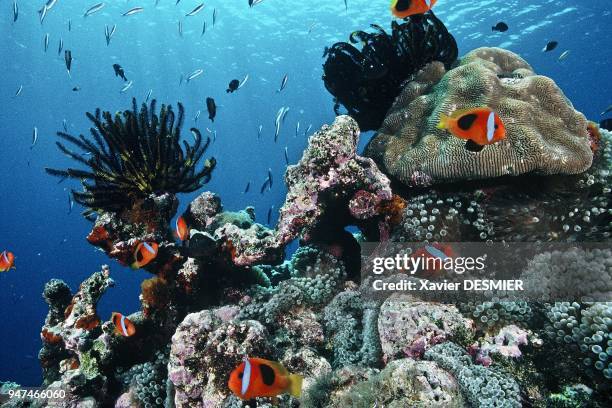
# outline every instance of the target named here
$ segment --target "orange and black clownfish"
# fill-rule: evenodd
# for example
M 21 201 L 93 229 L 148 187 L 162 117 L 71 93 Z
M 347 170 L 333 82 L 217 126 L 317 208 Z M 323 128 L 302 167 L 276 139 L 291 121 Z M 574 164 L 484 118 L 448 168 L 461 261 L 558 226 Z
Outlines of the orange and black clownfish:
M 275 397 L 284 393 L 288 393 L 297 398 L 301 395 L 303 378 L 299 375 L 291 374 L 280 363 L 258 358 L 245 358 L 243 362 L 231 372 L 228 384 L 230 389 L 235 395 L 244 400 L 249 400 L 259 397 Z
M 446 244 L 432 243 L 416 250 L 412 256 L 415 258 L 421 257 L 425 260 L 423 266 L 420 271 L 424 277 L 434 277 L 443 270 L 443 264 L 447 259 L 457 257 L 451 245 Z
M 442 114 L 438 126 L 439 129 L 445 129 L 457 137 L 461 139 L 467 140 L 466 149 L 471 151 L 478 152 L 485 146 L 501 141 L 506 137 L 506 131 L 505 126 L 500 117 L 488 107 L 482 107 L 456 111 L 450 117 Z
M 134 261 L 131 266 L 133 269 L 137 269 L 141 268 L 145 266 L 155 259 L 157 255 L 159 247 L 157 243 L 153 242 L 147 243 L 148 242 L 143 242 L 138 244 L 134 254 Z
M 111 319 L 115 327 L 115 333 L 125 337 L 131 337 L 136 333 L 136 329 L 133 323 L 126 317 L 120 313 L 113 311 Z
M 430 10 L 435 4 L 437 0 L 392 0 L 391 5 L 391 10 L 393 14 L 397 17 L 401 18 L 405 18 L 412 15 L 419 14 L 423 14 Z
M 15 258 L 12 252 L 4 251 L 0 254 L 0 272 L 6 272 L 10 270 L 11 269 L 16 269 L 14 265 L 14 260 Z
M 181 216 L 177 218 L 175 226 L 175 233 L 176 237 L 182 241 L 186 241 L 189 240 L 190 236 L 190 231 L 185 220 L 183 216 Z

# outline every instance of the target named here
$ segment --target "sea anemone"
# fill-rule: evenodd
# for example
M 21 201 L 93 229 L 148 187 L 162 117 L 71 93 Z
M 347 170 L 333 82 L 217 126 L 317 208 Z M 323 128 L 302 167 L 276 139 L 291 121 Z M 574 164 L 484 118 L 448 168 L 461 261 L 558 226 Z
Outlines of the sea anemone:
M 75 202 L 87 207 L 86 215 L 101 211 L 118 211 L 131 208 L 134 203 L 153 194 L 194 192 L 209 181 L 216 162 L 215 158 L 206 159 L 202 167 L 198 166 L 210 142 L 210 137 L 204 143 L 200 131 L 194 128 L 190 129 L 194 139 L 193 146 L 184 140 L 181 148 L 181 129 L 184 119 L 184 107 L 178 102 L 178 114 L 174 112 L 171 105 L 162 105 L 158 115 L 156 111 L 156 99 L 147 105 L 143 103 L 139 111 L 133 98 L 132 109 L 114 114 L 99 109 L 93 114 L 88 112 L 87 116 L 94 126 L 90 128 L 93 141 L 82 135 L 76 137 L 65 132 L 57 132 L 59 137 L 80 149 L 81 153 L 74 152 L 61 142 L 56 143 L 60 151 L 75 161 L 85 166 L 86 170 L 70 168 L 63 170 L 45 168 L 47 173 L 55 177 L 80 179 L 83 185 L 83 191 L 72 191 Z
M 326 88 L 334 97 L 336 114 L 339 114 L 339 105 L 342 104 L 351 116 L 356 119 L 362 131 L 378 129 L 393 101 L 399 94 L 403 83 L 427 64 L 433 61 L 441 61 L 448 69 L 457 58 L 458 53 L 456 41 L 443 24 L 432 12 L 421 15 L 412 15 L 402 24 L 392 21 L 392 34 L 387 34 L 380 26 L 370 25 L 376 30 L 375 34 L 362 31 L 353 32 L 349 38 L 351 43 L 362 43 L 361 51 L 349 43 L 339 42 L 326 49 L 323 80 Z

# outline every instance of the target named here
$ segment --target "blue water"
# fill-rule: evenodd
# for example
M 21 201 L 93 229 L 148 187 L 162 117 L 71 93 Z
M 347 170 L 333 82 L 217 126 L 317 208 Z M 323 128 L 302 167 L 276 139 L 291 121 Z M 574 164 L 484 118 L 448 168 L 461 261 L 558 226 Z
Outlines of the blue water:
M 197 127 L 217 132 L 217 139 L 208 151 L 218 159 L 218 166 L 207 189 L 221 194 L 225 208 L 233 211 L 254 204 L 262 224 L 270 206 L 281 207 L 286 191 L 280 180 L 285 168 L 284 149 L 286 145 L 292 162 L 298 161 L 306 142 L 303 131 L 312 123 L 312 131 L 333 120 L 332 99 L 321 82 L 323 48 L 346 38 L 349 33 L 373 23 L 389 27 L 388 0 L 348 0 L 348 12 L 342 0 L 267 0 L 250 10 L 247 0 L 210 0 L 198 16 L 184 17 L 200 0 L 162 0 L 154 7 L 155 0 L 109 1 L 102 11 L 84 19 L 83 12 L 97 1 L 58 0 L 41 27 L 37 12 L 43 0 L 19 0 L 19 19 L 13 24 L 12 1 L 0 1 L 0 55 L 2 59 L 0 87 L 0 251 L 6 248 L 15 253 L 17 270 L 0 274 L 0 310 L 2 314 L 0 358 L 0 380 L 12 379 L 25 385 L 36 385 L 42 380 L 36 356 L 40 347 L 39 331 L 47 311 L 41 295 L 45 281 L 59 276 L 75 290 L 81 281 L 110 260 L 84 240 L 92 225 L 81 217 L 77 207 L 68 215 L 68 190 L 79 186 L 69 182 L 61 184 L 44 173 L 43 166 L 64 167 L 72 163 L 55 149 L 56 134 L 65 118 L 72 133 L 87 132 L 89 124 L 83 113 L 99 107 L 112 111 L 128 109 L 134 95 L 141 102 L 150 88 L 160 103 L 184 102 L 187 114 L 186 127 L 192 125 L 197 110 L 202 111 Z M 458 41 L 461 55 L 479 46 L 501 46 L 521 54 L 539 73 L 552 77 L 576 107 L 590 118 L 599 121 L 599 112 L 612 103 L 611 0 L 481 0 L 439 0 L 434 10 Z M 114 309 L 128 314 L 138 309 L 139 284 L 148 273 L 129 270 L 110 261 L 115 285 L 99 304 L 99 313 L 105 320 Z M 278 142 L 273 143 L 275 115 L 281 106 L 291 107 Z M 71 78 L 57 52 L 60 37 L 74 56 Z M 121 64 L 134 87 L 121 94 L 122 80 L 114 76 L 112 64 Z M 204 100 L 213 96 L 220 107 L 214 124 L 208 120 Z M 272 191 L 260 196 L 259 189 L 270 167 L 277 178 Z M 250 80 L 235 95 L 224 92 L 231 79 L 243 79 L 248 73 Z M 205 74 L 179 87 L 179 78 L 201 68 Z M 108 47 L 105 42 L 104 26 L 117 24 L 117 31 Z M 490 27 L 503 20 L 511 27 L 507 33 L 493 33 Z M 559 48 L 548 54 L 540 51 L 549 40 L 559 40 Z M 145 12 L 124 18 L 120 15 L 134 6 L 144 6 Z M 285 73 L 290 77 L 286 90 L 276 94 Z M 181 212 L 196 194 L 181 196 Z M 39 142 L 31 149 L 33 127 L 38 127 Z M 44 33 L 49 33 L 50 45 L 46 54 L 43 49 Z M 572 52 L 563 63 L 556 60 L 565 49 Z M 241 194 L 249 180 L 252 184 L 250 194 Z M 263 125 L 262 140 L 256 140 L 259 124 Z M 212 27 L 213 8 L 217 10 L 217 23 Z M 183 37 L 178 34 L 178 21 L 183 23 Z M 203 21 L 207 22 L 207 32 L 201 37 Z M 72 31 L 68 33 L 68 20 L 72 20 Z M 22 94 L 13 97 L 22 84 Z M 300 133 L 294 132 L 299 120 Z

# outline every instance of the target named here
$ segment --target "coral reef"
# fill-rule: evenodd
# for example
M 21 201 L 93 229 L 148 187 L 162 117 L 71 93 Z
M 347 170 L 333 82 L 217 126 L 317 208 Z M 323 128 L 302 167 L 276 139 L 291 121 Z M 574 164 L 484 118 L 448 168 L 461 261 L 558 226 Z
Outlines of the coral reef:
M 407 186 L 434 183 L 471 179 L 486 179 L 503 176 L 514 176 L 527 173 L 552 174 L 575 174 L 584 172 L 591 166 L 593 159 L 585 117 L 574 109 L 562 92 L 550 78 L 536 75 L 530 65 L 517 55 L 505 50 L 494 48 L 480 48 L 465 55 L 457 66 L 448 71 L 441 62 L 433 62 L 421 70 L 412 81 L 408 82 L 390 109 L 381 127 L 366 149 L 366 155 L 373 158 L 384 171 Z M 457 110 L 486 105 L 498 113 L 506 126 L 507 136 L 505 140 L 485 147 L 480 153 L 474 153 L 466 150 L 464 141 L 437 127 L 441 114 L 449 114 Z
M 158 115 L 156 111 L 156 100 L 152 100 L 149 106 L 144 103 L 139 111 L 134 98 L 131 109 L 114 115 L 110 112 L 97 109 L 95 114 L 86 113 L 93 126 L 90 130 L 93 137 L 93 141 L 82 135 L 76 137 L 65 132 L 57 132 L 58 136 L 83 152 L 78 154 L 60 142 L 56 143 L 60 151 L 76 162 L 88 168 L 88 171 L 71 168 L 64 170 L 46 168 L 47 173 L 54 176 L 81 180 L 84 192 L 73 191 L 74 199 L 92 212 L 100 210 L 119 212 L 124 209 L 129 209 L 137 200 L 161 192 L 171 193 L 190 192 L 200 188 L 209 181 L 216 162 L 214 158 L 206 160 L 202 168 L 198 168 L 199 163 L 207 149 L 210 139 L 204 143 L 200 132 L 194 128 L 190 129 L 195 139 L 193 146 L 183 140 L 184 150 L 181 146 L 181 130 L 184 119 L 184 107 L 178 103 L 178 115 L 174 112 L 171 106 L 162 105 Z M 87 160 L 82 155 L 91 155 Z
M 356 31 L 351 34 L 349 39 L 352 44 L 362 43 L 361 51 L 347 42 L 339 42 L 326 49 L 323 78 L 326 89 L 334 96 L 336 115 L 341 104 L 345 107 L 349 115 L 355 118 L 363 131 L 378 129 L 393 101 L 400 92 L 402 83 L 431 61 L 439 61 L 449 68 L 456 59 L 458 52 L 455 40 L 443 24 L 431 11 L 423 15 L 413 15 L 400 24 L 393 20 L 391 34 L 386 33 L 380 26 L 370 25 L 377 31 L 373 34 L 362 31 Z
M 434 346 L 424 353 L 425 358 L 434 361 L 443 368 L 450 371 L 455 377 L 463 394 L 471 406 L 482 407 L 515 407 L 519 408 L 522 406 L 519 385 L 505 373 L 496 369 L 473 364 L 470 358 L 465 351 L 453 343 L 447 342 Z

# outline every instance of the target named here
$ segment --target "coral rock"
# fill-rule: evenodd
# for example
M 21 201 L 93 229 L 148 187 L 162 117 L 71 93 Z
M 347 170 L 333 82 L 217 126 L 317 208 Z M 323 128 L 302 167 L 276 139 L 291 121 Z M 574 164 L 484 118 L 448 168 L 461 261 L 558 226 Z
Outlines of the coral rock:
M 442 342 L 449 338 L 457 329 L 464 328 L 471 329 L 471 321 L 462 316 L 455 306 L 433 303 L 411 301 L 407 296 L 394 294 L 382 304 L 378 321 L 378 331 L 385 360 L 392 360 L 396 358 L 408 356 L 415 358 L 421 357 L 425 351 L 434 345 Z
M 469 179 L 480 179 L 529 173 L 550 174 L 575 174 L 583 172 L 591 166 L 593 158 L 588 135 L 586 117 L 574 109 L 557 85 L 549 78 L 535 74 L 531 66 L 517 55 L 499 48 L 479 48 L 466 55 L 456 67 L 448 71 L 438 61 L 429 64 L 407 84 L 389 111 L 378 133 L 370 142 L 366 150 L 366 155 L 373 158 L 389 174 L 406 185 L 414 185 L 416 180 L 428 179 L 435 183 Z M 507 129 L 506 140 L 487 146 L 478 154 L 466 150 L 464 141 L 437 127 L 441 114 L 449 115 L 458 110 L 486 105 L 499 114 Z

